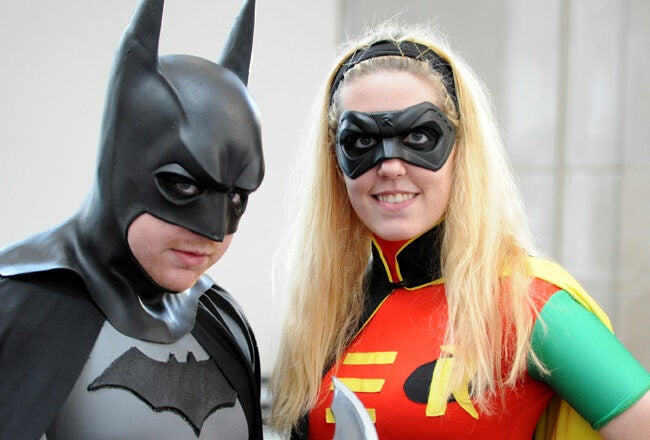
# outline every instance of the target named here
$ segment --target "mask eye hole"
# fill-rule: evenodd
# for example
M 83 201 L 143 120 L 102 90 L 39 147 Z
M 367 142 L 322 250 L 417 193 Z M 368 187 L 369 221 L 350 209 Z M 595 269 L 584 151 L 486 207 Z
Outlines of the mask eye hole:
M 180 198 L 189 198 L 194 197 L 202 193 L 203 191 L 199 185 L 194 181 L 183 176 L 168 173 L 164 173 L 156 177 L 160 184 Z
M 244 192 L 237 190 L 230 190 L 228 194 L 230 201 L 235 212 L 238 216 L 242 215 L 245 209 L 247 204 L 248 194 Z
M 156 184 L 163 196 L 173 203 L 178 204 L 183 204 L 191 202 L 205 192 L 205 188 L 198 183 L 183 169 L 179 167 L 174 167 L 174 169 L 167 169 L 164 167 L 155 174 Z
M 432 130 L 423 128 L 419 128 L 411 131 L 402 138 L 402 144 L 413 150 L 425 152 L 431 152 L 436 146 L 440 137 L 438 133 Z
M 353 159 L 360 157 L 378 145 L 380 141 L 379 137 L 365 133 L 349 133 L 340 137 L 339 142 L 341 145 L 343 150 L 347 156 Z

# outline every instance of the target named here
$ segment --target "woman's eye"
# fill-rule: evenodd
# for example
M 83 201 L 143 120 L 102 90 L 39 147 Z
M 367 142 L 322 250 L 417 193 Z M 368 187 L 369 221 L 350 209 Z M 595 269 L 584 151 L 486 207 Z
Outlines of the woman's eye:
M 352 158 L 357 158 L 364 154 L 370 149 L 379 144 L 379 138 L 375 136 L 363 134 L 356 134 L 345 137 L 341 142 L 344 150 L 347 155 Z
M 430 133 L 420 130 L 416 130 L 409 133 L 402 139 L 402 143 L 407 146 L 414 149 L 421 150 L 432 150 L 435 146 L 438 137 L 433 138 Z
M 378 143 L 378 141 L 375 137 L 367 135 L 363 135 L 357 137 L 353 145 L 356 148 L 361 149 L 365 149 L 370 148 L 374 146 Z
M 415 144 L 421 144 L 425 143 L 430 140 L 429 136 L 425 133 L 421 131 L 416 131 L 409 133 L 404 139 L 404 143 Z

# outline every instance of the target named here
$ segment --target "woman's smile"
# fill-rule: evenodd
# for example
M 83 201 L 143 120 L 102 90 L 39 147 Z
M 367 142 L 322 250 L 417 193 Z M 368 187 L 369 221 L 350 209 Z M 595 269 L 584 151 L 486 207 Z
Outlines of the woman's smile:
M 408 201 L 413 199 L 418 194 L 412 193 L 401 193 L 396 193 L 378 194 L 373 196 L 380 202 L 390 204 L 392 205 L 397 204 L 401 204 Z
M 454 150 L 448 160 L 441 168 L 435 171 L 409 163 L 400 158 L 388 157 L 364 173 L 355 178 L 344 176 L 347 191 L 350 202 L 356 214 L 372 233 L 386 240 L 393 241 L 409 239 L 424 233 L 440 221 L 447 209 L 451 188 Z M 404 109 L 425 101 L 437 104 L 439 100 L 437 92 L 429 82 L 409 73 L 392 71 L 377 73 L 362 77 L 345 85 L 340 91 L 342 111 L 351 110 L 367 112 L 382 112 Z

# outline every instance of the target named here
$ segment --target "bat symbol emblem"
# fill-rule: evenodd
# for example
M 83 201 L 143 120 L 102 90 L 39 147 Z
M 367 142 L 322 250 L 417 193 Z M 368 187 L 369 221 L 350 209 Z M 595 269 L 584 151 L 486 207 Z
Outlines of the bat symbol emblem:
M 179 362 L 174 355 L 170 353 L 168 361 L 162 362 L 149 358 L 133 346 L 115 360 L 111 365 L 88 386 L 88 391 L 96 391 L 103 388 L 119 388 L 129 391 L 146 403 L 155 411 L 172 411 L 181 416 L 192 428 L 196 436 L 200 434 L 202 426 L 207 417 L 218 409 L 235 406 L 236 400 L 236 393 L 216 364 L 212 359 L 197 362 L 192 352 L 188 353 L 187 362 Z

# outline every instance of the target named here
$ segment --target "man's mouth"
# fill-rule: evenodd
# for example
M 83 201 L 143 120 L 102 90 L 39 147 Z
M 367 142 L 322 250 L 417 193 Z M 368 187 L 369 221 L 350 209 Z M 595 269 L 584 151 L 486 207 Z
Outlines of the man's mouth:
M 177 257 L 182 262 L 186 265 L 190 267 L 199 266 L 207 259 L 207 255 L 203 253 L 198 253 L 189 251 L 185 251 L 176 249 L 174 251 Z

